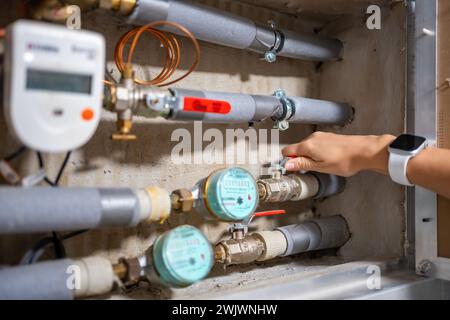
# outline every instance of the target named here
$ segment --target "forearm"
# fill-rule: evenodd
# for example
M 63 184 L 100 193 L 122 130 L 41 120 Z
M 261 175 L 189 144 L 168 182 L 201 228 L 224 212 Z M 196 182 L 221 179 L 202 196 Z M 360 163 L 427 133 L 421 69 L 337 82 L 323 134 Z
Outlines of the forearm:
M 427 148 L 409 161 L 407 169 L 407 176 L 410 182 L 416 185 L 418 185 L 431 190 L 450 199 L 450 150 L 433 148 Z
M 433 148 L 427 148 L 414 157 L 408 162 L 407 173 L 408 180 L 414 184 L 431 190 L 450 199 L 450 150 Z M 389 175 L 388 168 L 388 163 L 389 155 L 388 148 L 391 142 L 395 140 L 395 136 L 385 135 L 376 137 L 367 137 L 368 141 L 368 150 L 366 158 L 367 160 L 363 162 L 365 167 L 363 169 L 373 171 L 387 175 Z
M 396 138 L 392 135 L 385 135 L 379 136 L 343 135 L 321 132 L 316 132 L 297 144 L 290 145 L 283 149 L 283 154 L 287 157 L 295 156 L 297 157 L 287 162 L 285 166 L 288 171 L 314 171 L 348 177 L 362 171 L 374 171 L 389 176 L 389 147 Z M 431 190 L 450 199 L 450 150 L 431 148 L 424 150 L 408 162 L 407 176 L 411 183 Z

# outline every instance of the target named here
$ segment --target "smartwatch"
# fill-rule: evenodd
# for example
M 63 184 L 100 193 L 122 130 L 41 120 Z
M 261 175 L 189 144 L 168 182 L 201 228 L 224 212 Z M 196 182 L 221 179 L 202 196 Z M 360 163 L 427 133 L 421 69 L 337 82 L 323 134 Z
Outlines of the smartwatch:
M 427 142 L 426 138 L 418 136 L 407 134 L 402 134 L 392 142 L 388 149 L 389 153 L 389 163 L 388 168 L 390 177 L 393 181 L 402 185 L 409 186 L 414 186 L 410 182 L 407 177 L 407 167 L 409 160 L 415 156 L 427 147 Z

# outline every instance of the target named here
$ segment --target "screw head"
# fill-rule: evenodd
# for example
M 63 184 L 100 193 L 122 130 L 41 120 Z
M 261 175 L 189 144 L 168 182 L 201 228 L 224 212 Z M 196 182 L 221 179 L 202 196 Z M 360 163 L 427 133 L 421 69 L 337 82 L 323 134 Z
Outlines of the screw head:
M 276 128 L 282 131 L 288 130 L 289 128 L 289 122 L 285 120 L 281 121 L 280 121 L 276 124 Z
M 269 27 L 272 29 L 276 29 L 276 24 L 274 20 L 268 20 L 268 22 L 267 22 Z
M 264 55 L 264 60 L 267 62 L 272 63 L 276 62 L 277 58 L 277 57 L 276 53 L 271 51 L 267 51 Z
M 425 259 L 425 260 L 420 261 L 417 267 L 418 274 L 419 273 L 423 275 L 427 274 L 431 269 L 432 265 L 432 264 L 429 260 Z
M 285 98 L 286 96 L 286 92 L 282 89 L 277 89 L 274 94 L 277 98 L 282 99 L 280 98 Z

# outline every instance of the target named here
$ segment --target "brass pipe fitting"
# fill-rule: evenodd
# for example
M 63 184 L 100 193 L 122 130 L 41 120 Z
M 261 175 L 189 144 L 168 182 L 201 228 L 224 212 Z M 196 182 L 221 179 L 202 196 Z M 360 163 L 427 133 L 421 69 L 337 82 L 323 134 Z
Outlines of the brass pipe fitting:
M 244 264 L 253 262 L 258 260 L 264 253 L 265 248 L 263 243 L 259 237 L 253 234 L 254 235 L 249 235 L 241 239 L 233 239 L 225 240 L 216 245 L 214 252 L 216 262 L 228 265 L 235 264 Z
M 194 206 L 195 199 L 191 191 L 190 191 L 186 189 L 180 189 L 173 191 L 171 195 L 171 201 L 173 210 L 178 213 L 186 213 L 192 211 L 192 210 Z
M 120 279 L 123 280 L 127 275 L 128 270 L 126 265 L 122 262 L 118 262 L 120 263 L 113 265 L 113 271 L 116 276 Z
M 216 245 L 214 253 L 215 261 L 226 265 L 242 264 L 251 263 L 257 261 L 263 261 L 272 259 L 282 255 L 287 251 L 287 241 L 284 235 L 279 230 L 274 230 L 272 231 L 262 231 L 240 237 L 234 237 L 231 239 L 222 241 Z
M 135 84 L 134 79 L 134 72 L 131 64 L 126 64 L 122 73 L 122 78 L 120 83 L 107 85 L 104 89 L 103 100 L 103 108 L 110 111 L 117 113 L 117 133 L 112 135 L 112 139 L 118 141 L 129 141 L 136 140 L 137 136 L 131 133 L 133 125 L 133 115 L 140 115 L 145 117 L 152 118 L 159 116 L 164 116 L 170 112 L 170 108 L 166 107 L 168 102 L 172 96 L 170 91 L 165 89 L 161 89 L 154 87 L 141 87 Z
M 123 284 L 127 287 L 135 285 L 140 281 L 141 277 L 141 267 L 138 258 L 133 258 L 129 259 L 121 258 L 118 264 L 113 265 L 113 270 L 116 276 L 121 280 Z
M 131 14 L 135 8 L 137 4 L 137 0 L 100 0 L 100 8 L 112 10 L 118 12 L 123 15 L 127 16 Z
M 56 0 L 42 0 L 33 5 L 30 10 L 32 18 L 38 20 L 43 20 L 58 23 L 63 23 L 69 18 L 72 13 L 69 6 L 63 6 L 60 1 Z
M 319 182 L 317 178 L 310 174 L 304 174 L 300 175 L 296 174 L 291 174 L 286 176 L 282 176 L 278 178 L 261 179 L 257 181 L 258 191 L 260 200 L 266 202 L 273 202 L 296 201 L 314 197 L 319 193 Z

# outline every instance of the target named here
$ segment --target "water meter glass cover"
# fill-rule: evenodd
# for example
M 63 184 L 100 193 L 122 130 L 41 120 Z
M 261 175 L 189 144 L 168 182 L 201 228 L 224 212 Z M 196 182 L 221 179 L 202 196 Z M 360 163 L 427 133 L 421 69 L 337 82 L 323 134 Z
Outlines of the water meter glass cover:
M 186 287 L 203 279 L 208 275 L 213 265 L 213 252 L 211 244 L 201 231 L 192 226 L 184 225 L 167 232 L 158 238 L 155 243 L 153 251 L 153 257 L 155 266 L 161 280 L 168 285 L 176 287 Z
M 209 206 L 215 215 L 225 221 L 240 221 L 245 219 L 252 214 L 256 209 L 258 202 L 257 184 L 251 173 L 241 168 L 230 168 L 216 173 L 211 176 L 210 181 L 207 187 L 206 195 Z

